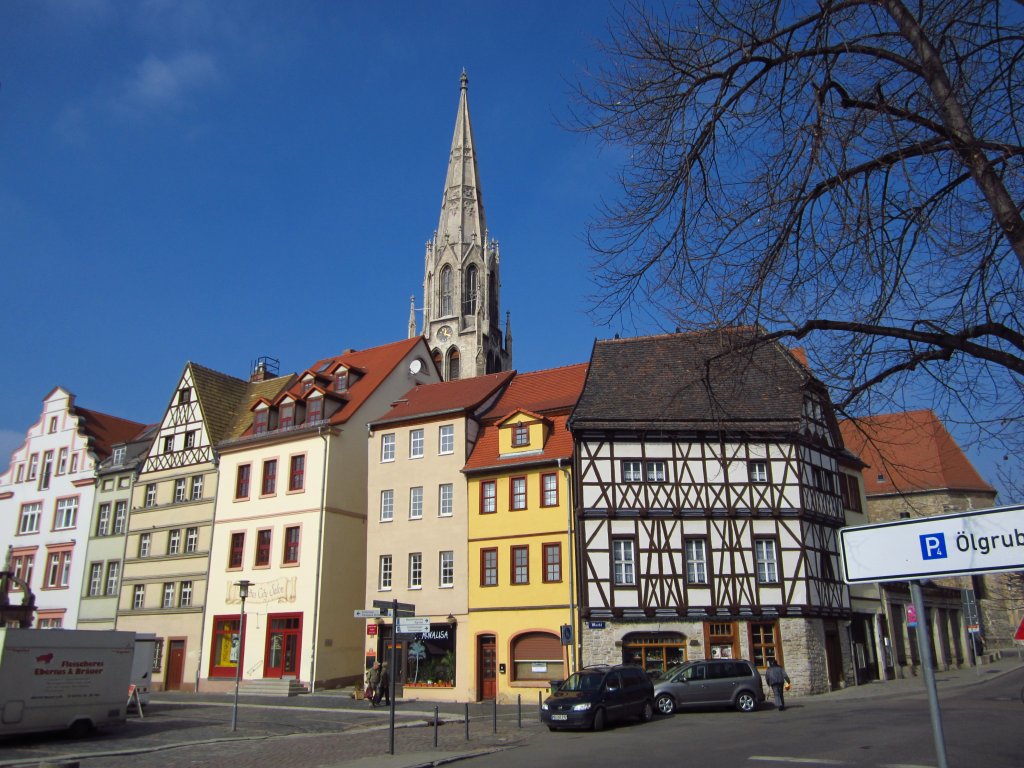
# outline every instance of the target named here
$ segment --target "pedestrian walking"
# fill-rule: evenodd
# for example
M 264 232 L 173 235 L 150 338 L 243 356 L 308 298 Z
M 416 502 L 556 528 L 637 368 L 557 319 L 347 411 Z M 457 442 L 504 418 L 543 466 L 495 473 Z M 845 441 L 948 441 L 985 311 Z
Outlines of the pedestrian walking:
M 379 700 L 379 693 L 381 674 L 381 666 L 380 662 L 375 661 L 368 673 L 367 678 L 367 685 L 365 695 L 371 706 L 375 707 Z
M 768 662 L 768 666 L 765 672 L 765 681 L 771 688 L 773 693 L 776 706 L 779 711 L 785 710 L 784 690 L 790 690 L 791 684 L 790 679 L 784 668 L 777 662 L 775 658 L 769 658 Z
M 384 662 L 379 668 L 379 676 L 377 686 L 376 684 L 372 704 L 375 706 L 380 705 L 382 697 L 386 699 L 386 706 L 391 706 L 390 685 L 390 677 L 388 669 L 388 662 Z

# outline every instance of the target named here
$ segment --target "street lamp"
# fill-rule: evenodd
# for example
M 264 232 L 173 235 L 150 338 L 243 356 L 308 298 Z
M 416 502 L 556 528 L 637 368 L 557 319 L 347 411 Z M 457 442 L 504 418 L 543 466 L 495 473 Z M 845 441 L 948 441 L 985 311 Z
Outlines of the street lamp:
M 237 722 L 239 687 L 242 667 L 243 655 L 243 635 L 245 608 L 245 602 L 251 582 L 244 579 L 234 583 L 239 589 L 239 594 L 241 601 L 241 606 L 239 618 L 238 641 L 236 667 L 234 701 L 231 724 L 231 730 L 236 732 Z

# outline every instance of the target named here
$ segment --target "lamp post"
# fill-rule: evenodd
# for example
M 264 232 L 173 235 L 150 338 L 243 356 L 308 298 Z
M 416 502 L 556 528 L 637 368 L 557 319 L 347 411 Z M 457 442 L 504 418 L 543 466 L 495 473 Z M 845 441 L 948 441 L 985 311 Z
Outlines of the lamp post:
M 237 720 L 239 689 L 243 658 L 243 637 L 245 606 L 245 601 L 248 595 L 248 590 L 251 582 L 244 579 L 234 583 L 238 586 L 241 605 L 239 619 L 238 640 L 234 696 L 234 700 L 231 723 L 231 730 L 236 732 L 237 726 Z

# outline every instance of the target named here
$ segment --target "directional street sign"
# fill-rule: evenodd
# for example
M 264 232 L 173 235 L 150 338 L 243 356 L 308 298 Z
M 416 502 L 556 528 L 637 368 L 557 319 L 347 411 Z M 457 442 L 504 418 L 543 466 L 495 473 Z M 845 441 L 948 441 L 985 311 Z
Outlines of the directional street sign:
M 416 609 L 415 605 L 401 602 L 397 602 L 397 614 L 399 617 L 406 616 L 414 616 Z M 391 610 L 395 601 L 383 600 L 372 600 L 373 607 Z
M 369 619 L 390 617 L 391 609 L 372 608 L 368 609 L 358 609 L 354 611 L 354 618 L 361 619 Z
M 418 634 L 430 632 L 430 620 L 426 617 L 399 617 L 397 620 L 397 633 L 403 633 Z
M 849 583 L 897 581 L 945 576 L 998 572 L 1024 569 L 1024 505 L 1010 506 L 840 529 L 845 581 Z

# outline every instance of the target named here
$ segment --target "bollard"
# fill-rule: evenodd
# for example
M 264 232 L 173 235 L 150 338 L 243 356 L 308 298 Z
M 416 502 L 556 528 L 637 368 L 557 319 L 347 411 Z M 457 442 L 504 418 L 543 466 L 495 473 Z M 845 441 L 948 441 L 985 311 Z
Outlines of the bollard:
M 439 707 L 435 705 L 434 709 L 433 732 L 433 745 L 436 750 L 438 743 L 438 735 L 439 713 Z
M 497 695 L 495 695 L 495 699 L 493 701 L 493 713 L 492 717 L 493 729 L 493 733 L 496 734 L 497 732 Z
M 522 726 L 522 695 L 518 693 L 517 698 L 517 714 L 518 726 L 521 730 Z
M 469 710 L 469 705 L 467 702 L 465 705 L 465 716 L 464 720 L 465 724 L 465 737 L 466 741 L 470 741 Z

